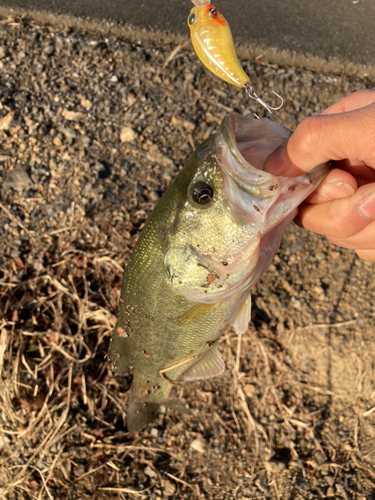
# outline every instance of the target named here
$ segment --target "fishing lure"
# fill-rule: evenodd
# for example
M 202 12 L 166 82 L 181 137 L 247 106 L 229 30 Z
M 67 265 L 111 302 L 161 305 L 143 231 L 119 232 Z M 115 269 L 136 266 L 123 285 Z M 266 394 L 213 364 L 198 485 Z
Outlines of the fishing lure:
M 193 7 L 188 18 L 188 24 L 194 49 L 198 57 L 205 66 L 214 74 L 225 81 L 238 87 L 243 88 L 249 96 L 265 107 L 272 117 L 272 112 L 281 108 L 283 104 L 283 99 L 275 91 L 274 94 L 281 99 L 281 104 L 277 107 L 272 107 L 263 101 L 255 92 L 250 82 L 250 79 L 244 71 L 239 62 L 236 54 L 232 34 L 229 25 L 222 14 L 207 0 L 191 0 L 196 7 Z

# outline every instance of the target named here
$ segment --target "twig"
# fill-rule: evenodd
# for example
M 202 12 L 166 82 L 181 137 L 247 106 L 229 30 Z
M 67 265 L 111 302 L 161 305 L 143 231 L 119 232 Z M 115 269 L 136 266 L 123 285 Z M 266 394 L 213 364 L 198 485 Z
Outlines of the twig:
M 5 328 L 1 330 L 0 339 L 0 378 L 1 378 L 3 366 L 4 366 L 4 356 L 8 346 L 8 333 L 6 329 Z
M 163 473 L 169 477 L 177 482 L 178 482 L 188 487 L 194 491 L 195 491 L 195 488 L 191 485 L 179 478 L 169 473 L 164 471 Z
M 158 74 L 159 75 L 161 74 L 171 61 L 175 59 L 181 50 L 186 44 L 182 44 L 184 45 L 178 45 L 169 55 Z
M 147 493 L 148 489 L 140 491 L 132 490 L 128 488 L 117 488 L 109 487 L 105 487 L 103 488 L 98 488 L 99 491 L 104 491 L 122 493 L 126 493 L 133 494 L 137 496 L 142 496 L 146 491 Z
M 35 241 L 35 240 L 33 236 L 29 230 L 7 209 L 4 205 L 0 203 L 0 208 L 7 214 L 10 219 L 14 222 L 29 235 L 31 239 Z
M 363 413 L 363 417 L 367 417 L 371 415 L 374 411 L 375 413 L 375 406 L 371 408 Z

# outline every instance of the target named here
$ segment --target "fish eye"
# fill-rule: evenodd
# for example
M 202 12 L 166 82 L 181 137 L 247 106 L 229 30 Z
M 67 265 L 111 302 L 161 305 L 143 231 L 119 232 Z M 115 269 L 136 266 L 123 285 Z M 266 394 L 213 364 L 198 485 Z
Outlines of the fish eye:
M 202 182 L 197 182 L 191 189 L 191 199 L 196 203 L 200 205 L 206 205 L 213 200 L 214 192 L 213 188 L 209 184 Z
M 190 14 L 190 15 L 188 19 L 188 24 L 191 25 L 194 23 L 195 19 L 195 17 L 196 17 L 194 13 Z
M 216 8 L 214 7 L 215 8 L 210 8 L 208 12 L 211 17 L 216 18 L 217 18 L 218 14 L 218 12 Z

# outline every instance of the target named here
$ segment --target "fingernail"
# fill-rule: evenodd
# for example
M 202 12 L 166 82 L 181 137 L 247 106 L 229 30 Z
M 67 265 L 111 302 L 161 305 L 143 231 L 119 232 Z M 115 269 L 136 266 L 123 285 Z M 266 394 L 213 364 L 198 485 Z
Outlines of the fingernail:
M 359 208 L 359 210 L 362 216 L 367 219 L 374 219 L 375 217 L 375 191 L 372 191 L 365 196 L 360 203 Z
M 356 192 L 353 187 L 346 183 L 338 181 L 339 182 L 329 182 L 323 185 L 320 191 L 320 196 L 328 200 L 332 200 L 334 199 L 345 198 L 351 196 Z

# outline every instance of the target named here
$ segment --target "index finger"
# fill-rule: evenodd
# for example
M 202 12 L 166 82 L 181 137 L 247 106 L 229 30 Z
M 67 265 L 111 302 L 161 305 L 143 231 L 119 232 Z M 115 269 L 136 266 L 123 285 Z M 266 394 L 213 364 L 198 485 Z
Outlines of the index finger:
M 323 114 L 307 118 L 300 123 L 288 141 L 268 157 L 265 163 L 264 170 L 275 175 L 294 176 L 310 171 L 313 167 L 331 160 L 341 160 L 348 159 L 363 162 L 367 165 L 375 168 L 375 144 L 374 139 L 375 135 L 375 92 L 372 93 L 374 101 L 365 107 L 341 113 L 331 114 Z
M 321 114 L 331 114 L 342 113 L 368 106 L 370 104 L 375 102 L 375 89 L 367 89 L 365 90 L 361 90 L 344 97 L 323 111 Z

